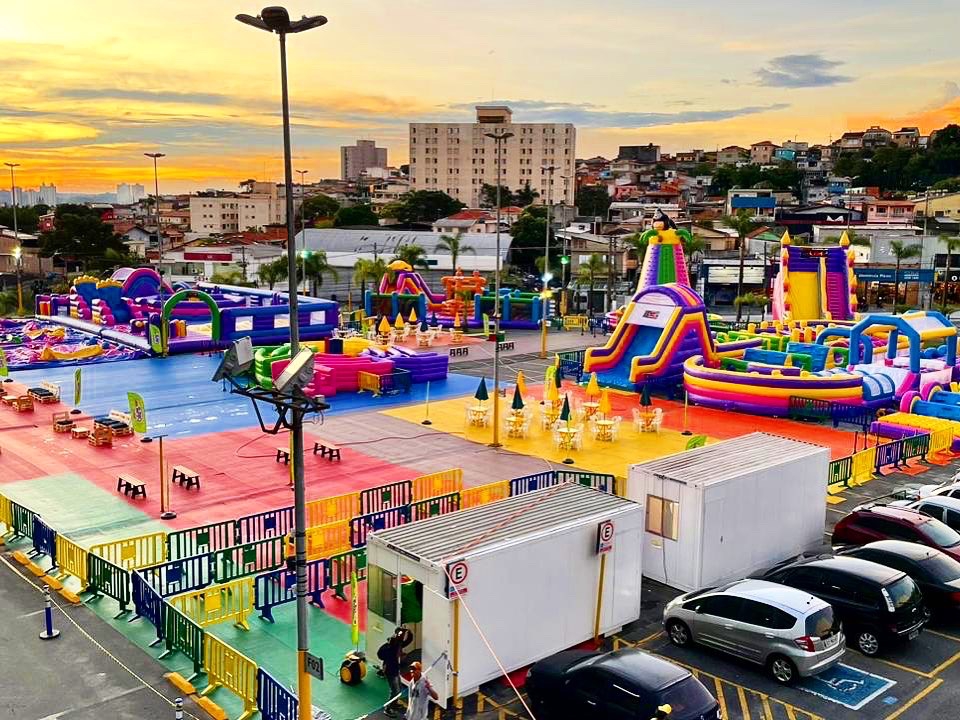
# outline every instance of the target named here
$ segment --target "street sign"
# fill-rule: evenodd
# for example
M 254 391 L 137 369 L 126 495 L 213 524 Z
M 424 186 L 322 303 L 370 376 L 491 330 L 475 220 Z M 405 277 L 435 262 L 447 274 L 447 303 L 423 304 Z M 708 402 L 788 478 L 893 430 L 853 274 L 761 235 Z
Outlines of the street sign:
M 465 595 L 468 591 L 465 585 L 468 575 L 468 567 L 466 561 L 457 561 L 447 566 L 447 575 L 448 579 L 447 586 L 447 595 L 449 599 L 453 599 L 459 596 Z
M 305 669 L 307 673 L 319 680 L 324 680 L 323 663 L 322 658 L 313 655 L 307 652 L 304 656 Z
M 597 539 L 597 554 L 602 554 L 609 553 L 613 548 L 613 542 L 615 529 L 613 521 L 607 520 L 598 524 Z

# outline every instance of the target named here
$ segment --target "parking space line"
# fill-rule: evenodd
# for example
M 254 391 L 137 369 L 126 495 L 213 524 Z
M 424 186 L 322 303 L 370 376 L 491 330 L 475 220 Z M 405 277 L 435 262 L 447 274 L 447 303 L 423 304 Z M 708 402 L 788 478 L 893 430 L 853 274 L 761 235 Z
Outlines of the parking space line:
M 934 674 L 922 671 L 905 665 L 881 658 L 875 658 L 882 663 L 899 670 L 928 679 L 932 679 Z
M 716 697 L 721 709 L 722 715 L 725 720 L 729 719 L 729 715 L 728 713 L 722 685 L 721 681 L 718 677 L 714 676 L 714 681 L 716 692 Z
M 953 655 L 953 656 L 936 667 L 931 673 L 931 677 L 937 675 L 941 672 L 955 663 L 960 657 L 960 651 L 959 651 Z
M 743 720 L 751 720 L 751 716 L 745 695 L 743 686 L 736 685 L 737 694 L 742 710 L 742 716 Z
M 797 720 L 793 708 L 789 705 L 784 705 L 788 719 L 789 720 Z
M 956 642 L 960 642 L 960 637 L 946 633 L 938 631 L 928 629 L 924 629 L 925 633 L 929 634 L 946 639 Z
M 772 720 L 773 716 L 770 705 L 768 697 L 766 694 L 760 694 L 761 702 L 763 708 L 764 716 L 764 720 Z
M 885 720 L 895 720 L 921 700 L 932 692 L 943 683 L 943 679 L 937 678 L 932 683 L 912 697 L 902 706 L 885 718 Z
M 662 636 L 664 631 L 661 629 L 636 642 L 636 646 L 642 646 Z

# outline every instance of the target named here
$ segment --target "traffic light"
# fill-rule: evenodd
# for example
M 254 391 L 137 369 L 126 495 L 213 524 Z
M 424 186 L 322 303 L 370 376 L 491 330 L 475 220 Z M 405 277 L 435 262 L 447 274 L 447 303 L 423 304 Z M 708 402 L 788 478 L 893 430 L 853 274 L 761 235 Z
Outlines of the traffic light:
M 568 255 L 563 255 L 560 257 L 560 261 L 561 265 L 566 265 L 570 264 L 570 256 Z

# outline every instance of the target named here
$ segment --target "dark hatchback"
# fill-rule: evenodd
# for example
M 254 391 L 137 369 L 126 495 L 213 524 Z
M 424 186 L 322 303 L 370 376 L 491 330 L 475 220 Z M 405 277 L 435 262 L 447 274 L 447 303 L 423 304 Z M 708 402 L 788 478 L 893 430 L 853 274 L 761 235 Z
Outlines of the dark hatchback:
M 912 640 L 916 638 L 929 618 L 920 589 L 906 573 L 870 561 L 849 557 L 818 556 L 783 563 L 759 575 L 763 579 L 801 589 L 829 603 L 842 623 L 848 641 L 866 655 L 874 656 L 880 653 L 882 647 L 897 641 Z
M 926 605 L 933 611 L 946 615 L 956 613 L 960 608 L 960 563 L 948 555 L 936 549 L 915 543 L 895 540 L 885 540 L 839 551 L 840 556 L 858 558 L 871 561 L 904 572 L 912 578 L 920 588 Z
M 668 703 L 672 709 L 670 720 L 722 720 L 722 713 L 716 700 L 689 671 L 665 660 L 634 649 L 624 649 L 608 653 L 577 651 L 562 652 L 536 663 L 527 674 L 526 687 L 538 717 L 547 719 L 592 720 L 648 720 L 653 717 L 658 706 Z

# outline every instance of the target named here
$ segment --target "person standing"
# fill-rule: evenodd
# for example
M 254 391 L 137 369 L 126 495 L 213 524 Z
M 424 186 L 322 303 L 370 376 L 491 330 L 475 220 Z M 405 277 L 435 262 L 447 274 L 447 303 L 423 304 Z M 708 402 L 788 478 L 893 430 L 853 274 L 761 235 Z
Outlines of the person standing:
M 381 671 L 389 686 L 389 699 L 384 708 L 384 713 L 389 717 L 394 717 L 396 704 L 402 688 L 400 677 L 400 667 L 404 648 L 413 641 L 413 633 L 406 628 L 398 627 L 393 634 L 377 651 L 377 656 L 381 663 Z
M 423 673 L 421 662 L 414 662 L 411 666 L 411 680 L 409 684 L 408 704 L 406 716 L 406 720 L 428 720 L 430 698 L 436 702 L 439 696 Z

